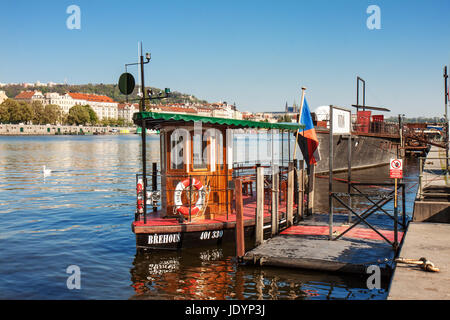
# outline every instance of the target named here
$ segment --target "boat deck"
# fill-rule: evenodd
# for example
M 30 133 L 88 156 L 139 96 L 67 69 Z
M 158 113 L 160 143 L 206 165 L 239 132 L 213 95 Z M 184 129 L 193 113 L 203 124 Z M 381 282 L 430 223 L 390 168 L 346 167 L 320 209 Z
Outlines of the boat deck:
M 301 222 L 282 231 L 279 235 L 266 241 L 261 245 L 247 252 L 244 257 L 244 261 L 252 264 L 303 269 L 308 269 L 342 273 L 354 273 L 365 274 L 369 265 L 378 265 L 382 271 L 382 275 L 387 276 L 391 274 L 393 267 L 393 260 L 395 253 L 392 246 L 371 229 L 362 226 L 353 228 L 340 239 L 333 241 L 328 240 L 329 227 L 326 223 L 327 214 L 315 214 Z M 394 240 L 394 232 L 389 230 L 377 229 L 390 240 Z M 348 227 L 335 222 L 333 229 L 337 234 L 342 232 Z M 404 233 L 399 231 L 398 236 L 400 242 Z M 343 221 L 347 215 L 343 215 Z
M 143 233 L 147 234 L 152 233 L 165 233 L 188 232 L 192 232 L 210 230 L 218 230 L 235 228 L 236 222 L 236 215 L 234 210 L 228 213 L 228 216 L 226 212 L 220 215 L 217 215 L 214 219 L 194 218 L 190 222 L 188 221 L 181 223 L 174 217 L 167 218 L 161 216 L 161 211 L 154 213 L 147 213 L 146 224 L 141 216 L 139 221 L 133 221 L 132 228 L 134 233 L 138 234 Z M 256 207 L 256 196 L 252 196 L 244 195 L 243 198 L 244 209 L 243 213 L 244 219 L 244 226 L 251 226 L 255 225 Z M 266 201 L 264 208 L 264 222 L 267 223 L 271 221 L 271 215 L 269 201 Z M 279 218 L 281 219 L 285 217 L 286 209 L 286 201 L 280 201 L 279 206 Z M 294 213 L 296 210 L 296 205 L 294 205 Z

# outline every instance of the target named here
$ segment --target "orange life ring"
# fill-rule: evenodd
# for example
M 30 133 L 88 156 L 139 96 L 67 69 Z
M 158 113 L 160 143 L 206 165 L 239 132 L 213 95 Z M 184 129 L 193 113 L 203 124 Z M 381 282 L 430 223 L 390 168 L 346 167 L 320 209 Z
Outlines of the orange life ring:
M 204 187 L 200 180 L 192 178 L 192 186 L 198 189 L 199 197 L 195 205 L 191 205 L 191 207 L 183 205 L 181 199 L 181 195 L 184 190 L 185 189 L 190 186 L 190 179 L 186 179 L 178 183 L 174 192 L 174 202 L 176 207 L 176 211 L 181 214 L 185 216 L 189 216 L 189 210 L 192 215 L 196 215 L 205 205 L 205 196 L 203 191 Z
M 143 209 L 143 180 L 141 179 L 139 179 L 137 183 L 136 189 L 137 193 L 137 209 L 139 213 L 142 213 Z

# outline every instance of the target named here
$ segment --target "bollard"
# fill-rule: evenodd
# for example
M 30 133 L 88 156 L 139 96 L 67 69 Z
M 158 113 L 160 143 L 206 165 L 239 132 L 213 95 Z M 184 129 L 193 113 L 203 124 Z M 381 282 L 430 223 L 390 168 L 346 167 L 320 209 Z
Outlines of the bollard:
M 255 233 L 255 246 L 262 244 L 264 237 L 263 229 L 264 225 L 264 167 L 257 167 L 256 184 L 256 189 L 257 197 L 256 210 Z
M 287 218 L 286 216 L 287 222 L 287 227 L 289 227 L 293 225 L 293 202 L 294 194 L 294 164 L 293 162 L 289 162 L 288 166 L 288 170 L 287 201 Z
M 316 166 L 312 165 L 309 167 L 308 186 L 308 203 L 307 201 L 308 206 L 307 211 L 307 215 L 312 215 L 314 211 L 314 199 L 315 179 L 315 167 Z
M 157 190 L 157 164 L 158 163 L 154 162 L 152 164 L 152 192 L 158 191 Z M 157 211 L 157 206 L 153 205 L 153 212 L 156 213 Z M 153 200 L 152 198 L 152 202 L 153 204 Z
M 242 187 L 242 179 L 235 179 L 235 187 L 236 221 L 235 231 L 236 239 L 236 255 L 239 260 L 244 256 L 245 252 L 244 231 L 243 210 Z
M 300 160 L 298 168 L 299 168 L 297 177 L 299 189 L 298 190 L 298 195 L 299 201 L 297 210 L 299 219 L 302 219 L 304 214 L 304 201 L 305 183 L 304 164 L 304 160 Z
M 275 165 L 271 168 L 273 168 L 272 177 L 272 214 L 271 212 L 272 217 L 271 222 L 272 220 L 271 226 L 272 224 L 272 236 L 276 235 L 278 233 L 279 221 L 278 211 L 279 207 L 279 169 L 278 165 Z

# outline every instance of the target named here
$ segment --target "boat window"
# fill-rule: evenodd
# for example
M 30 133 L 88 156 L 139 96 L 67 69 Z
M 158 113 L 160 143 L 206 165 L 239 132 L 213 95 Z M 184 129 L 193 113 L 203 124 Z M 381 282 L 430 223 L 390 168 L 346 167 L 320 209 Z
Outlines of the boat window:
M 224 163 L 223 154 L 223 135 L 221 131 L 214 128 L 210 128 L 205 131 L 204 136 L 204 141 L 208 141 L 208 147 L 204 151 L 204 157 L 209 162 L 207 162 L 210 166 L 210 171 L 215 172 L 217 167 L 218 170 L 223 170 Z
M 170 169 L 184 169 L 185 160 L 188 153 L 188 149 L 187 151 L 188 146 L 187 141 L 188 143 L 189 131 L 181 129 L 177 129 L 172 132 L 170 140 L 170 144 L 171 150 L 170 149 L 171 158 Z
M 193 146 L 193 168 L 196 169 L 207 169 L 207 159 L 203 157 L 203 151 L 207 149 L 208 142 L 207 139 L 203 139 L 202 131 L 198 132 L 194 131 L 192 144 Z

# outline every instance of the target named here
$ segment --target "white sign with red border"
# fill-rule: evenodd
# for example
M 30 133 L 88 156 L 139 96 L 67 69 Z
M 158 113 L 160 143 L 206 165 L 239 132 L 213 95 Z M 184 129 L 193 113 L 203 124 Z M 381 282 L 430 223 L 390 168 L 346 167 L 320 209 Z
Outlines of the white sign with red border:
M 390 178 L 396 178 L 400 179 L 403 178 L 403 168 L 402 159 L 391 159 L 390 162 Z

